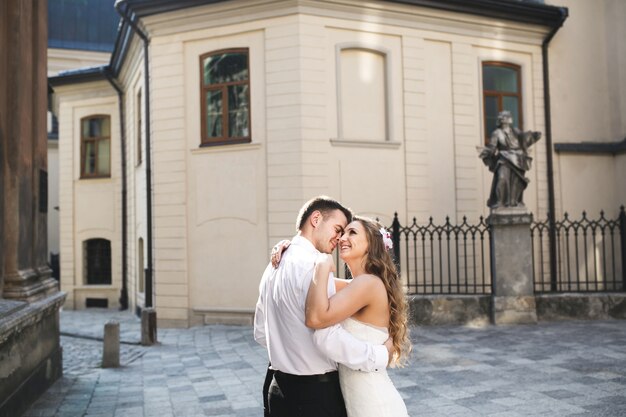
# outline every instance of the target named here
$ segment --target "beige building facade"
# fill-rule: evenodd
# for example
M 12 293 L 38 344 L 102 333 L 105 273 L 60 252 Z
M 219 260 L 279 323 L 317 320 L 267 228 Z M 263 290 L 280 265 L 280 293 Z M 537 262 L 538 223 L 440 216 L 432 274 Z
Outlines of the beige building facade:
M 47 10 L 48 27 L 47 70 L 48 77 L 54 77 L 63 72 L 75 70 L 80 68 L 105 66 L 110 62 L 119 16 L 108 0 L 93 0 L 88 4 L 84 2 L 49 2 Z M 60 280 L 58 265 L 60 250 L 60 230 L 59 215 L 60 211 L 59 194 L 59 140 L 57 120 L 49 108 L 48 115 L 48 211 L 48 251 L 54 277 Z
M 552 99 L 552 120 L 554 140 L 557 150 L 555 161 L 555 180 L 557 185 L 558 214 L 566 211 L 578 218 L 585 209 L 594 218 L 604 209 L 610 218 L 615 218 L 620 205 L 624 205 L 626 201 L 626 49 L 619 40 L 626 36 L 626 26 L 622 23 L 626 15 L 626 4 L 618 0 L 593 3 L 582 0 L 567 0 L 559 3 L 570 10 L 568 20 L 550 45 L 550 79 Z M 584 143 L 591 146 L 561 146 L 557 144 L 577 144 Z
M 48 251 L 52 254 L 58 255 L 60 251 L 59 195 L 59 149 L 58 132 L 54 130 L 52 113 L 48 111 L 48 140 L 47 144 L 48 148 Z M 74 70 L 78 68 L 98 66 L 106 65 L 109 61 L 111 53 L 72 49 L 48 48 L 47 53 L 47 69 L 48 77 L 53 77 L 64 71 Z
M 295 234 L 295 217 L 301 205 L 312 196 L 327 193 L 359 212 L 390 224 L 395 211 L 401 222 L 449 216 L 454 222 L 486 215 L 491 175 L 478 157 L 477 147 L 483 146 L 490 126 L 484 110 L 500 100 L 515 107 L 521 128 L 546 132 L 546 94 L 551 94 L 551 142 L 566 145 L 552 156 L 554 176 L 549 175 L 546 136 L 532 148 L 533 162 L 525 204 L 540 219 L 549 211 L 549 183 L 554 181 L 555 212 L 605 209 L 612 217 L 626 200 L 624 140 L 626 133 L 626 49 L 608 28 L 624 32 L 626 5 L 616 0 L 601 1 L 602 8 L 581 0 L 559 1 L 568 10 L 533 2 L 506 2 L 494 12 L 478 0 L 459 8 L 444 0 L 435 9 L 430 2 L 266 0 L 197 1 L 185 8 L 168 1 L 157 7 L 130 0 L 119 4 L 125 18 L 109 65 L 97 70 L 67 72 L 49 79 L 54 88 L 54 109 L 59 118 L 60 216 L 62 290 L 68 293 L 66 307 L 79 309 L 103 299 L 109 307 L 119 307 L 120 293 L 126 291 L 129 307 L 137 310 L 153 303 L 161 326 L 183 326 L 219 322 L 250 322 L 257 296 L 259 280 L 274 242 Z M 516 80 L 512 93 L 487 92 L 485 85 L 502 73 Z M 556 31 L 548 46 L 550 91 L 544 90 L 544 41 Z M 109 273 L 97 273 L 93 263 L 108 259 Z M 151 303 L 146 298 L 148 275 L 153 278 Z M 134 24 L 145 38 L 133 35 Z M 594 140 L 591 149 L 578 145 Z

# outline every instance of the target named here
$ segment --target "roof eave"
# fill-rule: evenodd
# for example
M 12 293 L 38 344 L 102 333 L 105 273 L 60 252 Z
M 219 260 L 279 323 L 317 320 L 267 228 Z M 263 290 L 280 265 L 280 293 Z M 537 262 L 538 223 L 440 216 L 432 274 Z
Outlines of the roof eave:
M 626 137 L 622 141 L 616 142 L 591 142 L 569 143 L 554 143 L 555 152 L 563 154 L 583 154 L 614 155 L 621 155 L 626 153 Z
M 189 8 L 228 1 L 229 0 L 117 0 L 116 3 L 123 3 L 138 18 L 168 12 Z
M 497 0 L 385 0 L 391 2 L 412 5 L 448 11 L 458 13 L 468 14 L 529 24 L 533 24 L 553 28 L 557 28 L 561 26 L 568 15 L 568 9 L 563 7 L 559 7 L 536 3 L 518 1 L 516 0 L 507 1 Z
M 567 8 L 553 6 L 537 3 L 514 0 L 505 1 L 501 0 L 383 0 L 392 3 L 397 3 L 481 16 L 493 18 L 552 27 L 559 27 L 567 16 Z M 182 9 L 227 1 L 228 0 L 118 0 L 118 3 L 124 3 L 132 12 L 138 18 Z
M 122 20 L 120 24 L 120 27 L 113 52 L 110 59 L 109 68 L 111 73 L 114 77 L 118 76 L 134 35 L 134 33 L 130 25 L 126 21 Z
M 550 27 L 554 33 L 563 23 L 568 15 L 568 9 L 566 8 L 513 0 L 509 1 L 497 0 L 383 0 L 388 2 L 411 5 L 467 14 Z M 116 7 L 123 5 L 125 9 L 134 20 L 147 16 L 200 6 L 228 1 L 229 0 L 116 0 Z M 135 35 L 130 25 L 122 19 L 109 64 L 106 69 L 114 78 L 118 76 L 129 49 L 130 43 Z M 52 86 L 76 82 L 94 81 L 88 75 L 78 76 L 67 76 L 51 77 Z M 101 71 L 101 79 L 106 79 Z
M 53 88 L 60 86 L 72 84 L 107 80 L 106 73 L 109 69 L 108 65 L 103 66 L 94 67 L 77 71 L 70 71 L 54 76 L 48 78 L 49 86 Z

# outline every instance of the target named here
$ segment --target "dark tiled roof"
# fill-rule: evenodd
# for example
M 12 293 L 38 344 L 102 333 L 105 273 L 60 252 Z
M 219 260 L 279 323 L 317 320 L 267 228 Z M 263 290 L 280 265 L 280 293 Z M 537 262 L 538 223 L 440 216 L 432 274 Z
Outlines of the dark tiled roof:
M 109 52 L 113 51 L 120 17 L 114 8 L 114 0 L 48 0 L 48 44 L 50 48 L 74 49 Z

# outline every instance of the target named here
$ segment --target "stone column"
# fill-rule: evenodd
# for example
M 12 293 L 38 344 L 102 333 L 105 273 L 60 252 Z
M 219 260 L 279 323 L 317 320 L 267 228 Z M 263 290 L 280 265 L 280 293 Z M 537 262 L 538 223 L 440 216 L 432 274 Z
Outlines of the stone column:
M 0 416 L 18 416 L 62 374 L 62 352 L 59 341 L 59 309 L 65 299 L 65 294 L 58 291 L 58 283 L 51 277 L 51 271 L 47 264 L 47 142 L 46 121 L 47 99 L 47 0 L 0 0 Z
M 506 208 L 493 210 L 487 220 L 492 229 L 491 244 L 492 268 L 492 302 L 491 319 L 494 324 L 513 324 L 536 323 L 537 319 L 533 284 L 532 245 L 530 233 L 530 225 L 532 221 L 532 215 L 523 207 L 519 208 Z
M 36 301 L 58 290 L 57 282 L 51 278 L 51 270 L 47 264 L 47 130 L 46 126 L 47 94 L 47 2 L 30 0 L 5 0 L 0 7 L 0 50 L 3 54 L 0 58 L 0 168 L 0 189 L 2 197 L 0 213 L 0 281 L 1 295 L 6 299 Z

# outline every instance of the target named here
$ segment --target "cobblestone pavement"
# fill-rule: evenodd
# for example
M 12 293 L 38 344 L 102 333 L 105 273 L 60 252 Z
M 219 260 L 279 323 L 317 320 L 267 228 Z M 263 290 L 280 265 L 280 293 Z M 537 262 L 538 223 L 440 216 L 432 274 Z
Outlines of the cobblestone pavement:
M 626 416 L 626 321 L 610 321 L 545 323 L 533 325 L 476 328 L 462 327 L 422 327 L 413 329 L 414 350 L 409 367 L 389 370 L 391 377 L 404 398 L 411 416 L 491 416 L 495 417 L 540 416 Z M 160 344 L 152 347 L 139 347 L 139 320 L 129 313 L 90 310 L 82 312 L 61 312 L 61 324 L 65 374 L 31 408 L 24 416 L 60 417 L 79 416 L 122 417 L 147 416 L 180 417 L 213 416 L 231 417 L 262 416 L 260 393 L 267 361 L 265 351 L 253 341 L 251 327 L 209 326 L 186 329 L 159 329 Z M 100 369 L 101 342 L 83 337 L 101 338 L 104 323 L 112 317 L 121 322 L 121 368 Z

